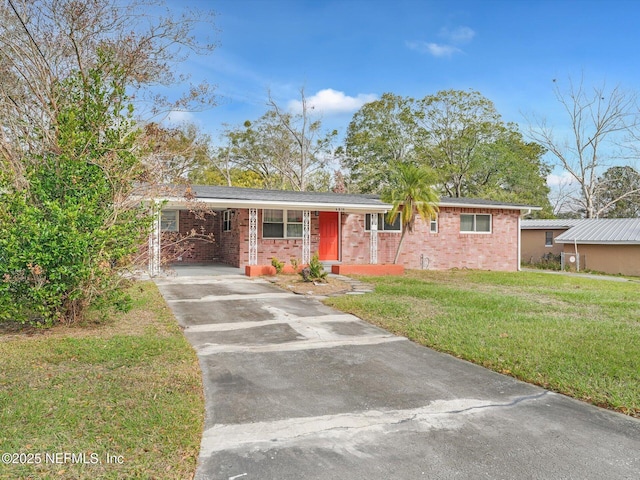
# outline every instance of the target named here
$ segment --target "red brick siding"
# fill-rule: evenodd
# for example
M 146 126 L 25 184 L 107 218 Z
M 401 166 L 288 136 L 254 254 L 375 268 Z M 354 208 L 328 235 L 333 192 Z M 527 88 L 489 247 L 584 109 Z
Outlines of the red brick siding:
M 370 263 L 370 240 L 369 233 L 365 231 L 365 214 L 341 214 L 341 260 L 343 263 L 366 264 Z
M 438 220 L 438 233 L 429 233 L 429 223 L 417 218 L 413 233 L 407 233 L 399 260 L 407 268 L 420 269 L 424 258 L 426 268 L 440 270 L 459 268 L 511 271 L 518 270 L 518 211 L 508 210 L 472 209 L 441 207 Z M 214 232 L 215 243 L 193 240 L 193 247 L 189 254 L 183 256 L 183 262 L 220 262 L 241 268 L 249 264 L 249 209 L 234 209 L 229 232 L 222 232 L 223 218 L 222 211 L 203 220 L 197 220 L 192 213 L 185 211 L 180 212 L 180 232 L 186 234 L 194 227 L 199 233 L 203 226 L 205 232 Z M 343 264 L 370 264 L 370 233 L 365 231 L 365 214 L 342 214 L 340 231 L 341 241 L 340 257 Z M 302 239 L 262 239 L 262 210 L 258 209 L 258 264 L 270 264 L 273 257 L 287 264 L 291 258 L 302 259 Z M 460 232 L 460 213 L 488 213 L 492 215 L 492 234 L 465 234 Z M 378 232 L 378 263 L 392 263 L 401 236 L 399 232 Z M 319 218 L 312 212 L 311 217 L 311 254 L 317 253 L 319 242 Z
M 224 215 L 223 211 L 218 212 L 216 220 L 217 227 L 216 230 L 216 252 L 215 257 L 217 262 L 223 263 L 240 268 L 240 239 L 246 222 L 246 228 L 248 231 L 248 210 L 244 209 L 231 209 L 231 230 L 227 231 L 223 231 L 223 219 Z
M 290 263 L 291 258 L 295 258 L 300 262 L 302 257 L 302 239 L 262 239 L 262 209 L 259 209 L 257 222 L 258 234 L 258 264 L 271 264 L 272 258 L 276 258 L 280 261 L 286 264 Z M 243 210 L 244 214 L 243 219 L 243 226 L 242 233 L 239 238 L 240 242 L 240 266 L 248 265 L 249 261 L 249 229 L 248 210 Z M 312 255 L 318 250 L 319 234 L 319 218 L 311 211 L 311 229 L 310 250 Z
M 194 231 L 198 234 L 207 235 L 214 232 L 214 240 L 216 237 L 216 227 L 217 215 L 205 215 L 204 218 L 197 218 L 196 213 L 186 210 L 179 211 L 179 220 L 178 225 L 180 235 L 184 237 Z M 185 242 L 187 246 L 185 252 L 181 254 L 181 259 L 177 263 L 212 263 L 215 259 L 215 244 L 210 241 L 196 238 L 190 238 Z
M 415 223 L 413 233 L 406 234 L 398 263 L 408 268 L 421 268 L 421 255 L 425 260 L 425 268 L 440 270 L 455 268 L 513 271 L 518 269 L 518 211 L 506 210 L 472 209 L 441 207 L 438 220 L 438 233 L 429 233 L 429 223 L 418 218 Z M 364 231 L 364 215 L 352 214 L 343 216 L 343 238 L 342 263 L 369 263 L 370 259 L 369 251 L 370 233 Z M 488 213 L 492 215 L 492 234 L 465 234 L 460 232 L 460 213 Z M 378 263 L 392 263 L 401 237 L 401 233 L 378 232 Z

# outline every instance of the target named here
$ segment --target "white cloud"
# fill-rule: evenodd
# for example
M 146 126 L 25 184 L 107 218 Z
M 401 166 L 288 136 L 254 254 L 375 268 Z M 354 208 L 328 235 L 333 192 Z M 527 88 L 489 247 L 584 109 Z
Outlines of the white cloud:
M 421 53 L 429 54 L 435 57 L 450 57 L 455 54 L 464 52 L 455 45 L 468 44 L 474 37 L 476 32 L 471 28 L 464 26 L 460 26 L 453 29 L 443 28 L 440 31 L 439 36 L 445 39 L 446 43 L 441 44 L 432 42 L 420 41 L 406 42 L 407 47 Z
M 474 37 L 476 33 L 473 29 L 465 26 L 461 26 L 455 28 L 451 30 L 447 28 L 443 28 L 440 33 L 442 37 L 455 44 L 462 44 L 470 42 Z
M 193 114 L 189 112 L 183 111 L 170 111 L 164 121 L 171 124 L 178 124 L 186 122 L 194 122 L 195 118 Z
M 454 46 L 421 41 L 417 41 L 413 42 L 407 42 L 407 45 L 410 49 L 415 50 L 421 53 L 427 53 L 433 56 L 438 57 L 450 57 L 454 54 L 458 53 L 462 53 L 462 50 Z
M 547 176 L 547 184 L 549 187 L 568 186 L 574 183 L 576 179 L 572 175 L 565 171 L 559 175 L 555 174 L 551 174 Z
M 347 95 L 343 92 L 330 89 L 324 89 L 309 97 L 306 97 L 307 107 L 324 114 L 331 114 L 348 113 L 356 111 L 366 103 L 377 100 L 377 95 L 373 94 L 359 94 L 354 97 Z M 302 102 L 299 100 L 292 100 L 287 104 L 290 111 L 298 113 L 302 111 Z

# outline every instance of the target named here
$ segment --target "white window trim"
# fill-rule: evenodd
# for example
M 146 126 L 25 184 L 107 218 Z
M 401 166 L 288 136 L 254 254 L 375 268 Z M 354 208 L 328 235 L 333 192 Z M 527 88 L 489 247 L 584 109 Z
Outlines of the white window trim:
M 402 221 L 400 216 L 400 228 L 396 230 L 396 229 L 391 230 L 391 229 L 384 229 L 386 218 L 386 214 L 378 214 L 379 218 L 378 219 L 378 225 L 377 232 L 398 233 L 402 233 Z M 367 222 L 366 217 L 372 214 L 365 214 L 365 222 L 364 224 L 365 232 L 370 232 L 371 230 L 366 228 Z M 380 216 L 382 216 L 382 221 L 380 221 Z
M 439 230 L 438 225 L 438 214 L 435 214 L 434 218 L 431 218 L 429 222 L 429 233 L 433 234 L 437 234 Z M 432 228 L 433 225 L 435 225 L 435 229 Z
M 460 234 L 468 234 L 487 235 L 492 234 L 492 229 L 493 225 L 492 220 L 492 214 L 483 213 L 479 214 L 474 214 L 464 213 L 460 215 Z M 489 216 L 489 231 L 476 231 L 475 229 L 477 224 L 476 221 L 476 216 Z M 473 226 L 474 224 L 474 230 L 462 230 L 462 215 L 469 215 L 474 217 Z
M 283 239 L 302 240 L 304 232 L 302 232 L 300 236 L 287 236 L 287 224 L 303 225 L 304 221 L 304 216 L 303 221 L 299 222 L 288 222 L 288 211 L 304 211 L 299 209 L 275 209 L 262 209 L 262 223 L 261 221 L 262 228 L 262 239 Z M 283 237 L 268 237 L 264 236 L 264 226 L 265 210 L 278 210 L 283 212 Z M 275 223 L 273 222 L 267 222 L 270 223 Z
M 161 214 L 160 223 L 160 228 L 162 232 L 179 232 L 179 210 L 174 210 L 168 209 L 170 210 L 162 210 L 160 216 Z M 171 212 L 175 214 L 175 227 L 170 229 L 164 228 L 162 226 L 162 216 L 170 212 Z
M 231 231 L 231 227 L 232 211 L 230 210 L 224 210 L 223 213 L 223 232 L 226 232 Z M 228 229 L 227 227 L 228 224 Z

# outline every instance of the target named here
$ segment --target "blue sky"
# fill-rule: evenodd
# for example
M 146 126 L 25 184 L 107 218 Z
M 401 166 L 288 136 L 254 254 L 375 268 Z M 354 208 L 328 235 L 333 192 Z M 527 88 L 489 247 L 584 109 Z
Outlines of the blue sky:
M 218 86 L 219 105 L 209 111 L 187 115 L 215 139 L 226 123 L 234 126 L 259 117 L 266 111 L 267 91 L 283 106 L 299 98 L 299 89 L 304 87 L 307 99 L 314 103 L 326 127 L 344 134 L 353 113 L 366 101 L 377 98 L 386 92 L 419 98 L 447 89 L 476 90 L 494 102 L 503 119 L 527 126 L 523 114 L 541 114 L 560 129 L 566 121 L 553 94 L 553 79 L 566 84 L 567 78 L 579 79 L 583 73 L 587 84 L 619 85 L 634 89 L 640 79 L 640 65 L 638 61 L 640 2 L 633 0 L 570 1 L 500 0 L 424 0 L 315 0 L 193 0 L 188 3 L 195 8 L 212 9 L 217 13 L 217 32 L 208 32 L 219 46 L 211 57 L 190 59 L 183 67 L 195 81 L 205 79 Z M 170 0 L 168 4 L 178 11 L 182 2 Z

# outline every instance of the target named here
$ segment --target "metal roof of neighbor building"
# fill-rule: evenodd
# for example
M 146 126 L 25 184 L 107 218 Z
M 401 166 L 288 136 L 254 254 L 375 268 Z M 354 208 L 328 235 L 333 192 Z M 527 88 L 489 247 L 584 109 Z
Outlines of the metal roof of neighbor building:
M 605 244 L 640 244 L 640 218 L 628 218 L 626 219 L 594 219 L 584 220 L 560 235 L 554 240 L 558 243 Z
M 556 229 L 567 229 L 575 226 L 580 223 L 589 220 L 581 219 L 526 219 L 521 221 L 521 229 L 545 229 L 549 230 Z

